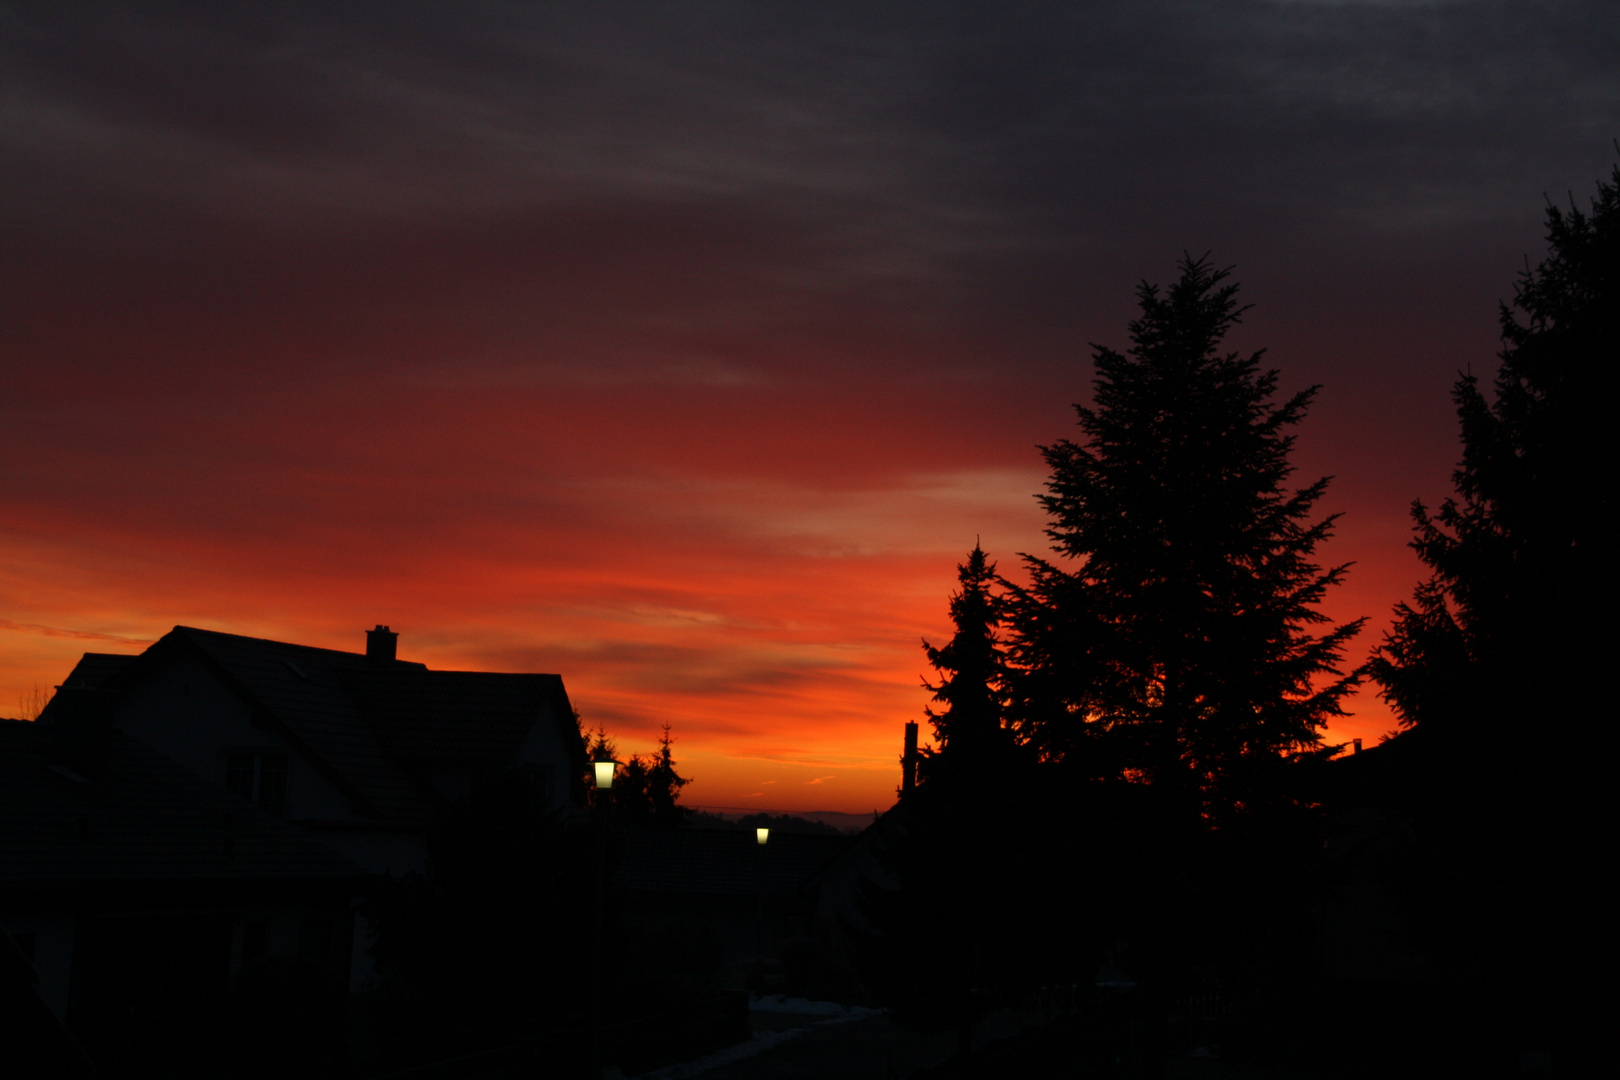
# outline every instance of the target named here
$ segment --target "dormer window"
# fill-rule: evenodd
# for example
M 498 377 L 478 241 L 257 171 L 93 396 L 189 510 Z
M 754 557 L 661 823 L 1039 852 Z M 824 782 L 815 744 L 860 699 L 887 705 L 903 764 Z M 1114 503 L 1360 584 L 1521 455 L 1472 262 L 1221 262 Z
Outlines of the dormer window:
M 226 786 L 229 791 L 272 814 L 279 816 L 285 813 L 288 759 L 286 754 L 249 751 L 227 751 L 226 756 Z

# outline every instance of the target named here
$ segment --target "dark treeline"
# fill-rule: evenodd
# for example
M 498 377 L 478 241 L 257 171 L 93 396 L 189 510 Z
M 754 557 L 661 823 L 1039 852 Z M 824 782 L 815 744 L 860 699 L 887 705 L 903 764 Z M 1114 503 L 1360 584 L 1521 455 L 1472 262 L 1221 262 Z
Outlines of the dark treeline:
M 883 878 L 863 887 L 856 959 L 867 985 L 904 1025 L 958 1031 L 967 1050 L 974 1020 L 1006 1004 L 1055 993 L 1079 1012 L 1129 1017 L 1090 1030 L 1099 1061 L 1153 1074 L 1197 1041 L 1237 1060 L 1417 1073 L 1579 1069 L 1607 1007 L 1590 991 L 1611 905 L 1603 882 L 1610 697 L 1604 678 L 1612 642 L 1614 438 L 1607 416 L 1620 350 L 1620 168 L 1586 212 L 1548 207 L 1549 255 L 1522 276 L 1501 315 L 1503 347 L 1492 401 L 1466 373 L 1454 391 L 1464 449 L 1453 496 L 1433 512 L 1415 504 L 1415 548 L 1432 574 L 1365 662 L 1346 657 L 1362 621 L 1332 626 L 1319 604 L 1347 571 L 1319 560 L 1335 519 L 1315 512 L 1328 480 L 1295 483 L 1289 452 L 1317 387 L 1283 396 L 1262 354 L 1226 351 L 1223 340 L 1245 311 L 1225 270 L 1189 256 L 1168 290 L 1143 283 L 1126 352 L 1095 345 L 1091 405 L 1077 406 L 1079 437 L 1046 446 L 1049 557 L 1023 556 L 1024 585 L 1009 581 L 977 546 L 960 567 L 949 642 L 923 646 L 932 667 L 934 745 L 884 833 Z M 1400 977 L 1339 979 L 1324 949 L 1324 912 L 1367 883 L 1391 900 L 1387 948 L 1417 959 Z M 1372 753 L 1342 762 L 1322 734 L 1348 693 L 1368 677 L 1397 708 L 1403 731 Z M 1365 802 L 1378 810 L 1357 861 L 1331 850 L 1347 815 Z M 1218 1030 L 1193 1030 L 1213 1010 Z
M 613 823 L 621 825 L 662 828 L 678 826 L 686 820 L 689 810 L 679 804 L 680 791 L 691 781 L 677 772 L 670 726 L 665 724 L 657 752 L 647 756 L 635 755 L 622 759 L 613 739 L 599 726 L 595 732 L 587 732 L 581 725 L 581 735 L 589 762 L 611 761 L 617 764 L 613 785 L 608 790 L 598 790 L 588 775 L 582 774 L 576 780 L 587 807 L 605 813 Z
M 718 814 L 702 810 L 691 809 L 681 823 L 686 826 L 706 829 L 751 831 L 761 828 L 769 829 L 772 835 L 787 833 L 821 835 L 842 835 L 844 831 L 824 822 L 786 813 L 774 813 L 763 811 L 744 814 L 733 820 Z

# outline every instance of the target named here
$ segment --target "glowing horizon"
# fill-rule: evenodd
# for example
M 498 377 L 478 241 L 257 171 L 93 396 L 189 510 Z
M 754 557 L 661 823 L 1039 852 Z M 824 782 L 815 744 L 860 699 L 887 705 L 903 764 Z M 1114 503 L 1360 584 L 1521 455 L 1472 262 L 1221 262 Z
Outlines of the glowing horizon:
M 1448 392 L 1459 371 L 1493 369 L 1497 305 L 1541 242 L 1542 192 L 1587 191 L 1611 160 L 1620 74 L 1590 47 L 1580 9 L 1391 8 L 1368 21 L 1355 5 L 1260 5 L 1246 17 L 1138 1 L 1080 19 L 1030 7 L 981 27 L 971 18 L 765 4 L 744 19 L 465 4 L 217 12 L 34 6 L 0 24 L 5 288 L 0 299 L 0 716 L 64 677 L 82 651 L 132 651 L 181 624 L 354 651 L 377 622 L 401 632 L 400 655 L 438 667 L 559 673 L 583 716 L 643 753 L 670 722 L 690 803 L 866 813 L 893 799 L 904 722 L 924 718 L 922 638 L 944 639 L 955 568 L 977 538 L 1011 578 L 1021 552 L 1044 553 L 1039 445 L 1074 435 L 1072 404 L 1089 395 L 1089 342 L 1123 345 L 1138 280 L 1168 281 L 1184 249 L 1232 265 L 1251 310 L 1231 345 L 1267 349 L 1284 391 L 1323 384 L 1295 450 L 1298 482 L 1335 476 L 1322 510 L 1345 514 L 1321 561 L 1357 564 L 1324 606 L 1334 620 L 1371 617 L 1345 662 L 1358 665 L 1423 573 L 1407 544 L 1409 502 L 1444 498 L 1459 448 Z M 1395 724 L 1365 689 L 1328 739 L 1374 741 Z

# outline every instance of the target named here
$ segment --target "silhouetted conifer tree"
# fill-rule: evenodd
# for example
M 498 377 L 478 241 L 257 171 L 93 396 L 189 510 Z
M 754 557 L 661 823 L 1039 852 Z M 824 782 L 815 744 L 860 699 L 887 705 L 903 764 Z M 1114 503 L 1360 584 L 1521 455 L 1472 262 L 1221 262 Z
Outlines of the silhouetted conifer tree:
M 634 755 L 620 761 L 616 743 L 601 726 L 584 736 L 587 750 L 587 763 L 599 761 L 615 761 L 617 766 L 612 788 L 606 794 L 595 788 L 593 778 L 587 777 L 584 783 L 587 807 L 605 808 L 613 823 L 632 826 L 672 827 L 680 824 L 686 812 L 678 803 L 680 791 L 691 779 L 679 775 L 673 755 L 671 728 L 665 724 L 657 753 L 649 757 Z
M 998 635 L 1004 604 L 995 590 L 996 569 L 977 543 L 965 563 L 958 566 L 959 591 L 950 596 L 949 612 L 955 629 L 951 640 L 939 649 L 924 641 L 924 653 L 939 675 L 938 683 L 923 681 L 940 708 L 926 709 L 935 731 L 935 748 L 922 754 L 919 781 L 930 782 L 952 763 L 959 762 L 979 772 L 1003 763 L 1013 740 L 1001 723 L 1005 699 L 1006 663 Z
M 886 882 L 862 881 L 858 896 L 864 927 L 852 928 L 858 969 L 867 986 L 900 1024 L 920 1031 L 955 1030 L 965 1053 L 976 1020 L 1029 992 L 1050 969 L 1061 921 L 1053 901 L 1058 880 L 1071 880 L 1060 849 L 1050 844 L 1052 822 L 1032 790 L 1033 778 L 1002 719 L 1005 665 L 996 630 L 1002 618 L 994 567 L 977 544 L 958 570 L 960 589 L 949 598 L 954 634 L 945 646 L 922 645 L 940 680 L 923 682 L 941 708 L 928 710 L 938 745 L 923 757 L 919 786 L 880 825 L 878 840 Z
M 1611 659 L 1612 637 L 1592 633 L 1585 616 L 1612 608 L 1615 598 L 1615 498 L 1617 458 L 1613 411 L 1620 354 L 1620 173 L 1618 166 L 1610 184 L 1601 184 L 1590 214 L 1548 206 L 1549 256 L 1520 277 L 1513 306 L 1501 305 L 1502 361 L 1494 381 L 1495 401 L 1488 403 L 1474 374 L 1463 374 L 1453 390 L 1463 443 L 1463 460 L 1452 476 L 1456 491 L 1432 516 L 1421 502 L 1414 502 L 1415 549 L 1433 574 L 1397 612 L 1396 625 L 1375 657 L 1372 670 L 1405 724 L 1445 728 L 1463 743 L 1512 738 L 1522 751 L 1552 739 L 1562 752 L 1597 735 L 1586 715 L 1559 713 L 1559 703 L 1591 684 L 1591 671 Z
M 651 821 L 657 825 L 673 827 L 684 820 L 686 809 L 678 804 L 680 790 L 690 782 L 690 778 L 679 776 L 672 750 L 673 741 L 670 725 L 665 724 L 658 751 L 647 769 L 647 789 Z
M 1321 569 L 1312 558 L 1329 534 L 1334 518 L 1311 519 L 1328 480 L 1290 490 L 1292 433 L 1318 388 L 1310 387 L 1274 404 L 1278 372 L 1261 368 L 1262 353 L 1222 352 L 1222 340 L 1243 314 L 1227 272 L 1188 257 L 1167 292 L 1143 282 L 1128 354 L 1094 346 L 1094 404 L 1076 406 L 1083 438 L 1043 448 L 1052 475 L 1042 502 L 1052 519 L 1047 532 L 1062 563 L 1026 556 L 1032 584 L 1010 590 L 1011 653 L 1017 668 L 1011 708 L 1019 731 L 1049 759 L 1066 759 L 1097 776 L 1127 776 L 1183 793 L 1217 823 L 1260 796 L 1280 756 L 1318 747 L 1320 729 L 1356 681 L 1337 670 L 1341 649 L 1361 621 L 1312 632 L 1328 621 L 1316 606 L 1346 568 Z
M 1500 1063 L 1519 1051 L 1561 1049 L 1575 1055 L 1603 1025 L 1597 998 L 1575 990 L 1591 975 L 1582 959 L 1605 937 L 1616 897 L 1591 853 L 1610 843 L 1614 711 L 1612 685 L 1617 554 L 1614 528 L 1617 456 L 1613 414 L 1620 352 L 1620 166 L 1591 203 L 1590 213 L 1548 205 L 1548 256 L 1518 279 L 1513 304 L 1500 306 L 1502 348 L 1491 401 L 1472 374 L 1461 375 L 1453 391 L 1464 446 L 1454 492 L 1434 513 L 1415 502 L 1413 547 L 1433 573 L 1396 612 L 1396 622 L 1370 666 L 1400 716 L 1420 769 L 1413 800 L 1420 838 L 1411 890 L 1417 928 L 1437 953 L 1449 991 L 1479 1038 L 1451 1030 L 1441 1037 L 1492 1044 Z
M 1277 400 L 1278 372 L 1262 367 L 1263 354 L 1226 351 L 1222 343 L 1243 314 L 1227 272 L 1188 256 L 1167 291 L 1143 282 L 1126 353 L 1094 345 L 1093 402 L 1076 406 L 1081 437 L 1042 448 L 1051 473 L 1042 502 L 1056 559 L 1025 556 L 1029 585 L 1005 583 L 1009 659 L 1006 717 L 1065 799 L 1047 798 L 1055 829 L 1095 887 L 1073 895 L 1063 932 L 1074 979 L 1089 980 L 1101 947 L 1117 948 L 1126 976 L 1140 984 L 1132 999 L 1148 1059 L 1161 1053 L 1172 999 L 1210 977 L 1281 997 L 1308 960 L 1313 927 L 1305 864 L 1319 848 L 1318 812 L 1306 782 L 1324 750 L 1319 733 L 1357 681 L 1338 668 L 1343 648 L 1362 621 L 1332 626 L 1318 604 L 1347 571 L 1315 561 L 1335 519 L 1315 512 L 1328 480 L 1291 487 L 1294 436 L 1317 387 Z

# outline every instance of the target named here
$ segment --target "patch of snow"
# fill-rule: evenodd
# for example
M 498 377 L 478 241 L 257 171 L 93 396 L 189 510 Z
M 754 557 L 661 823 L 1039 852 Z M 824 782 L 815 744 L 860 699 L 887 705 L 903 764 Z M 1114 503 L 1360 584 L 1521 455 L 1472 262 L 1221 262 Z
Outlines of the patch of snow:
M 665 1067 L 639 1076 L 635 1080 L 684 1080 L 715 1068 L 750 1058 L 818 1028 L 860 1019 L 879 1014 L 880 1010 L 856 1006 L 845 1006 L 830 1002 L 820 1002 L 777 995 L 750 998 L 750 1011 L 820 1016 L 825 1018 L 807 1026 L 772 1032 L 757 1033 L 747 1041 L 725 1048 L 699 1059 Z

